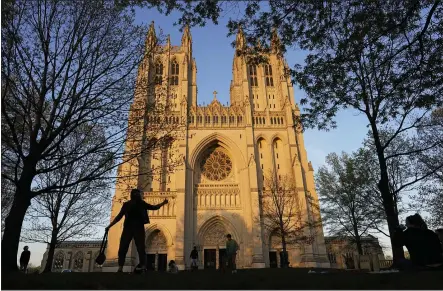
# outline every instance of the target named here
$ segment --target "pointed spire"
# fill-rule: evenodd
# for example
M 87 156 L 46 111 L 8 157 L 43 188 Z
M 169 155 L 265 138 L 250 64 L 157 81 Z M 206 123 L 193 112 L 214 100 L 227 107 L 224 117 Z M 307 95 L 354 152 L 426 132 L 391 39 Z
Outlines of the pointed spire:
M 274 53 L 276 53 L 280 51 L 281 41 L 277 31 L 277 28 L 275 27 L 274 26 L 272 30 L 271 43 L 271 48 Z
M 244 35 L 243 30 L 241 25 L 239 25 L 238 32 L 236 38 L 236 49 L 239 50 L 243 50 L 246 46 L 246 40 Z
M 182 40 L 182 46 L 185 45 L 186 45 L 190 42 L 192 42 L 192 37 L 190 31 L 189 24 L 186 24 L 183 31 Z
M 172 48 L 171 47 L 170 35 L 168 33 L 166 41 L 166 48 L 168 49 Z
M 157 40 L 155 30 L 154 21 L 152 21 L 149 27 L 148 33 L 147 34 L 146 41 L 145 45 L 151 47 L 156 45 L 157 44 Z

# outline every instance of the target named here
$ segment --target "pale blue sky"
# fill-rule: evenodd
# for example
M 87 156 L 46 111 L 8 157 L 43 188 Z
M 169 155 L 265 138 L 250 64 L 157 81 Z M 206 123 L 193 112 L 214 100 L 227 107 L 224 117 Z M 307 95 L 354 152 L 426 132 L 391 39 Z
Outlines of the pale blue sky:
M 218 99 L 225 104 L 229 101 L 229 88 L 232 75 L 232 63 L 234 52 L 231 43 L 235 37 L 227 38 L 228 30 L 225 26 L 230 16 L 219 19 L 219 25 L 208 24 L 204 27 L 191 28 L 193 43 L 193 54 L 197 64 L 197 70 L 198 102 L 208 104 L 213 98 L 212 92 L 216 89 Z M 360 147 L 367 132 L 365 116 L 357 116 L 355 111 L 349 110 L 340 112 L 337 118 L 338 128 L 329 132 L 313 130 L 307 130 L 304 135 L 305 139 L 305 145 L 308 155 L 308 159 L 312 161 L 315 170 L 324 164 L 326 155 L 332 152 L 349 152 L 354 151 Z M 170 34 L 172 45 L 180 45 L 182 35 L 178 28 L 172 24 L 178 19 L 178 13 L 168 16 L 160 15 L 156 10 L 138 9 L 136 21 L 148 25 L 155 20 L 156 33 L 161 28 L 164 34 Z M 47 245 L 41 244 L 28 244 L 32 253 L 31 263 L 39 266 Z M 289 50 L 285 57 L 290 66 L 303 63 L 306 52 L 298 50 Z M 295 84 L 295 97 L 297 104 L 305 94 Z M 19 256 L 24 245 L 20 243 Z M 383 239 L 384 245 L 388 241 Z

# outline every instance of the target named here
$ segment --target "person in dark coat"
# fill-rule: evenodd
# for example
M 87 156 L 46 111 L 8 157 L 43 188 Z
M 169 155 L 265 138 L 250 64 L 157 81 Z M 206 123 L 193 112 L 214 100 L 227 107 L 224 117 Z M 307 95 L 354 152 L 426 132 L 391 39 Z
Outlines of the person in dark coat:
M 437 234 L 427 228 L 425 223 L 419 214 L 415 214 L 406 218 L 406 223 L 407 229 L 399 234 L 400 240 L 402 243 L 408 250 L 410 257 L 411 268 L 435 267 L 439 267 L 443 265 L 443 261 L 441 245 Z
M 142 200 L 141 191 L 137 189 L 133 189 L 130 196 L 130 200 L 124 203 L 119 213 L 106 229 L 107 231 L 125 216 L 124 226 L 122 232 L 118 254 L 118 266 L 119 264 L 118 272 L 122 272 L 127 252 L 133 238 L 139 255 L 139 266 L 142 272 L 146 270 L 145 238 L 145 233 L 144 224 L 149 223 L 149 218 L 147 214 L 147 210 L 157 210 L 169 202 L 166 198 L 162 203 L 155 205 L 151 205 Z
M 190 255 L 191 261 L 191 266 L 192 270 L 198 269 L 198 252 L 196 247 L 194 246 L 193 250 L 192 250 Z
M 23 252 L 21 253 L 20 260 L 20 270 L 26 273 L 27 271 L 27 269 L 30 258 L 31 253 L 30 253 L 28 245 L 23 248 Z

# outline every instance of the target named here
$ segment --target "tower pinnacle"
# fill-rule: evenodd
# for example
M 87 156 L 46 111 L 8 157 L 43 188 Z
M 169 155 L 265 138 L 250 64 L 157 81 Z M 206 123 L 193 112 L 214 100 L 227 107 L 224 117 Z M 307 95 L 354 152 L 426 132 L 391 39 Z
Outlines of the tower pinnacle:
M 155 30 L 154 21 L 152 21 L 149 27 L 149 28 L 146 39 L 145 46 L 150 48 L 155 47 L 156 43 L 157 45 L 157 40 Z
M 246 42 L 245 38 L 241 25 L 239 25 L 238 32 L 236 38 L 236 49 L 239 50 L 243 50 L 246 46 Z

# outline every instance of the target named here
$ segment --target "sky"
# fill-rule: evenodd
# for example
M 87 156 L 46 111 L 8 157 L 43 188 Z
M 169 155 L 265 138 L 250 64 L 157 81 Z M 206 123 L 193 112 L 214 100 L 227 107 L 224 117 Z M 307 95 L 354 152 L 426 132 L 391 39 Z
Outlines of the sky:
M 232 76 L 232 63 L 234 55 L 234 50 L 231 44 L 235 37 L 227 38 L 228 29 L 226 25 L 230 15 L 219 19 L 219 25 L 209 23 L 204 27 L 191 28 L 193 55 L 196 60 L 197 70 L 198 104 L 209 104 L 213 98 L 212 92 L 216 89 L 218 99 L 225 105 L 229 100 L 229 89 Z M 333 152 L 339 153 L 343 151 L 349 153 L 356 150 L 360 147 L 368 131 L 367 123 L 364 117 L 351 110 L 342 110 L 337 117 L 337 128 L 327 132 L 313 129 L 306 130 L 304 134 L 305 147 L 310 161 L 311 161 L 315 171 L 324 164 L 326 155 Z M 164 34 L 170 34 L 171 45 L 180 45 L 182 33 L 179 31 L 179 27 L 172 24 L 178 19 L 178 14 L 172 14 L 168 16 L 160 15 L 156 10 L 138 9 L 136 13 L 136 23 L 148 25 L 154 20 L 157 35 L 162 30 Z M 39 266 L 46 248 L 46 244 L 28 244 L 20 243 L 18 258 L 24 245 L 30 246 L 31 256 L 31 264 Z M 299 50 L 288 50 L 285 56 L 289 65 L 302 64 L 307 52 Z M 306 94 L 295 85 L 294 91 L 297 104 Z M 384 237 L 380 237 L 383 245 L 389 245 L 388 240 Z

